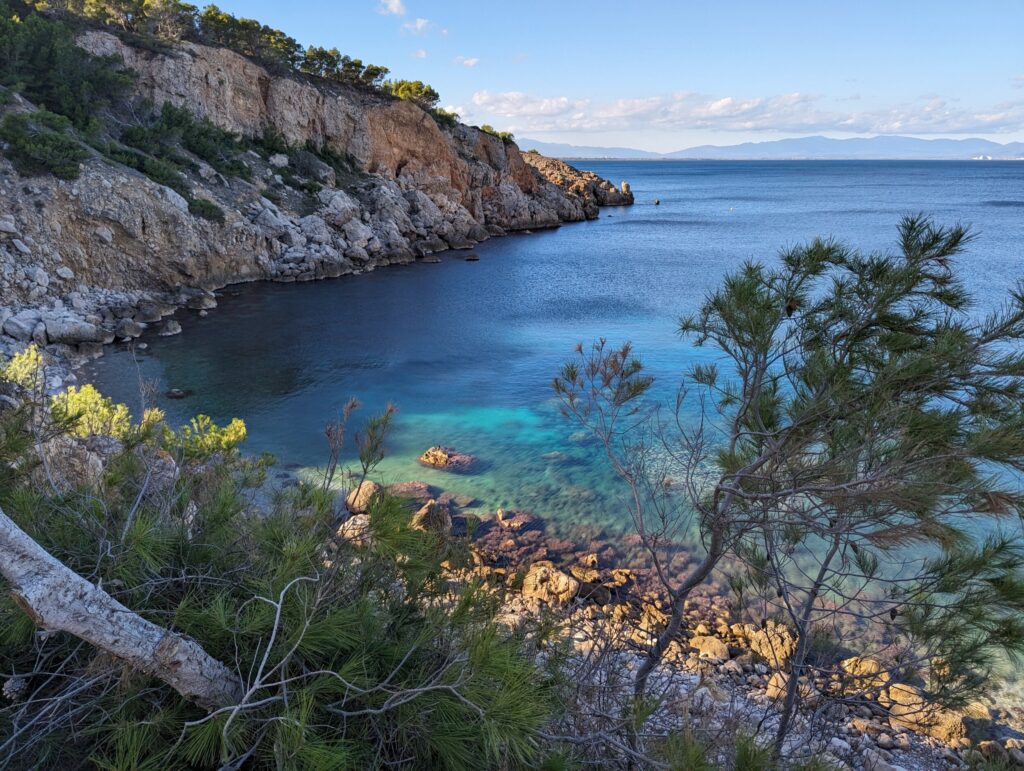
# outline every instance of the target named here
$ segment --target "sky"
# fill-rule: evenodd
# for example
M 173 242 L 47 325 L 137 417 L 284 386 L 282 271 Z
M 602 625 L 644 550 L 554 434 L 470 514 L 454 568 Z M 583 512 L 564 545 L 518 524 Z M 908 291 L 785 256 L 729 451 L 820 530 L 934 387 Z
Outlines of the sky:
M 940 0 L 741 0 L 695 1 L 511 0 L 502 3 L 471 0 L 339 0 L 335 2 L 248 0 L 221 0 L 221 9 L 282 29 L 305 45 L 322 45 L 391 69 L 393 77 L 423 80 L 440 91 L 443 106 L 458 111 L 466 121 L 512 131 L 519 137 L 583 145 L 622 146 L 666 152 L 701 144 L 732 144 L 815 134 L 837 137 L 895 134 L 932 138 L 985 137 L 999 142 L 1024 141 L 1024 0 L 974 0 L 969 3 Z

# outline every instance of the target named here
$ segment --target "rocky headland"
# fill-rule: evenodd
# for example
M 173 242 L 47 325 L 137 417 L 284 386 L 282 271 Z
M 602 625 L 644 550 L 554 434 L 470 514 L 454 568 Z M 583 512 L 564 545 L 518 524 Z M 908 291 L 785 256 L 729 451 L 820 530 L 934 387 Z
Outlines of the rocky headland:
M 165 49 L 138 48 L 101 29 L 81 33 L 78 44 L 95 55 L 119 57 L 134 74 L 135 97 L 156 105 L 170 103 L 247 140 L 273 135 L 290 152 L 247 152 L 241 157 L 246 174 L 228 177 L 196 157 L 187 176 L 189 198 L 139 172 L 92 151 L 74 180 L 19 175 L 7 158 L 0 159 L 0 331 L 0 354 L 8 355 L 29 340 L 63 354 L 96 353 L 102 344 L 136 337 L 154 326 L 163 335 L 177 332 L 177 322 L 163 319 L 181 305 L 204 311 L 217 305 L 211 291 L 231 283 L 256 280 L 305 281 L 357 273 L 396 263 L 407 263 L 439 251 L 467 248 L 490 237 L 597 217 L 597 206 L 631 204 L 631 192 L 559 162 L 520 152 L 514 142 L 460 123 L 443 124 L 412 102 L 295 74 L 277 74 L 231 50 L 187 42 Z M 211 203 L 223 212 L 223 221 L 211 221 L 189 212 L 192 199 Z M 4 112 L 33 112 L 36 107 L 10 92 Z M 343 173 L 314 153 L 300 149 L 308 146 L 345 161 Z

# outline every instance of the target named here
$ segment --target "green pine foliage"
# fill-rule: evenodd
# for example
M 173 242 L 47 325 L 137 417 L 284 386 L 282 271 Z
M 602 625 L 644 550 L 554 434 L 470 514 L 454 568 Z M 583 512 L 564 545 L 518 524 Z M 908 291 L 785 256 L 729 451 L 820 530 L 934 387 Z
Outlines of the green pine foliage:
M 479 130 L 486 134 L 490 135 L 502 140 L 504 142 L 510 142 L 514 141 L 514 133 L 507 131 L 499 131 L 489 124 L 484 124 L 479 127 Z
M 0 139 L 7 144 L 5 152 L 20 174 L 28 176 L 44 174 L 51 174 L 61 179 L 69 180 L 77 178 L 80 172 L 80 165 L 88 156 L 88 151 L 70 130 L 70 121 L 56 114 L 41 110 L 34 113 L 12 113 L 5 116 L 0 124 Z
M 115 57 L 94 57 L 75 45 L 73 30 L 67 25 L 55 22 L 18 3 L 5 1 L 0 2 L 0 85 L 14 88 L 35 104 L 66 117 L 81 131 L 97 130 L 97 115 L 127 93 L 133 77 Z
M 0 764 L 27 767 L 91 766 L 106 769 L 218 768 L 233 763 L 249 768 L 537 768 L 542 756 L 537 732 L 551 711 L 553 687 L 526 654 L 521 639 L 494 624 L 495 598 L 473 586 L 451 587 L 440 575 L 445 549 L 435 536 L 409 528 L 410 510 L 399 500 L 380 495 L 370 513 L 371 540 L 361 548 L 336 538 L 332 493 L 310 483 L 277 492 L 257 512 L 251 483 L 264 479 L 269 459 L 246 459 L 232 449 L 239 438 L 230 426 L 216 433 L 200 419 L 169 443 L 157 425 L 120 432 L 124 446 L 107 464 L 102 479 L 59 493 L 39 478 L 29 411 L 0 410 L 0 507 L 52 555 L 146 618 L 197 639 L 208 653 L 237 670 L 246 694 L 238 709 L 206 714 L 158 680 L 128 669 L 69 634 L 42 634 L 6 591 L 0 592 L 0 671 L 24 679 L 25 696 L 0 703 Z M 145 488 L 153 462 L 169 455 L 177 460 L 181 473 L 158 490 Z

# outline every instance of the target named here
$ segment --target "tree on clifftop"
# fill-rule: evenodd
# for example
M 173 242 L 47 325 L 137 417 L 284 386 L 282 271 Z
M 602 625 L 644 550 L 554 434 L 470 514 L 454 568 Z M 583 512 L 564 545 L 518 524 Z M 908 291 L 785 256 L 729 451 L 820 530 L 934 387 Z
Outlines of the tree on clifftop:
M 391 94 L 401 99 L 414 102 L 424 109 L 428 110 L 434 108 L 440 100 L 440 96 L 434 88 L 420 81 L 399 80 L 386 82 L 385 87 Z
M 900 223 L 897 255 L 865 255 L 822 239 L 785 252 L 775 264 L 747 263 L 707 297 L 699 313 L 680 322 L 681 334 L 718 352 L 717 362 L 694 365 L 676 403 L 676 420 L 664 420 L 646 400 L 652 381 L 628 346 L 613 350 L 600 343 L 568 363 L 554 384 L 566 411 L 603 440 L 616 471 L 629 485 L 636 527 L 671 603 L 670 619 L 637 677 L 637 696 L 642 699 L 650 671 L 680 631 L 686 596 L 726 561 L 735 567 L 734 584 L 754 622 L 776 617 L 794 632 L 796 644 L 778 652 L 784 693 L 776 747 L 780 751 L 797 698 L 836 672 L 840 651 L 852 644 L 878 657 L 878 675 L 922 678 L 928 700 L 957 704 L 991 680 L 999 653 L 1024 653 L 1024 551 L 1018 534 L 1001 532 L 1001 521 L 1019 527 L 1024 504 L 1017 481 L 1024 465 L 1024 287 L 1011 293 L 1004 307 L 984 319 L 971 312 L 973 300 L 954 271 L 955 259 L 969 239 L 965 227 L 939 228 L 923 217 L 907 217 Z M 681 574 L 671 566 L 692 519 L 705 550 L 697 567 Z M 680 419 L 681 404 L 697 397 L 704 416 L 695 426 Z

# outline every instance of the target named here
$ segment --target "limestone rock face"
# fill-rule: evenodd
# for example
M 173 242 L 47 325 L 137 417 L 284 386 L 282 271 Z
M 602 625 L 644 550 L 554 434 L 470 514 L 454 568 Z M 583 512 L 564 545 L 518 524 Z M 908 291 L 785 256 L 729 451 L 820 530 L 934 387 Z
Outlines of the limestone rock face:
M 629 183 L 624 181 L 619 189 L 593 172 L 586 172 L 578 170 L 563 161 L 528 152 L 522 154 L 523 160 L 540 173 L 542 177 L 568 193 L 579 201 L 587 218 L 596 218 L 599 206 L 611 206 L 630 205 L 635 201 Z
M 0 360 L 17 341 L 88 347 L 135 335 L 141 330 L 123 320 L 154 325 L 158 334 L 177 334 L 178 322 L 162 318 L 186 303 L 201 312 L 213 305 L 212 295 L 196 295 L 231 283 L 256 280 L 303 281 L 333 277 L 411 261 L 448 248 L 463 248 L 508 231 L 548 227 L 596 216 L 595 205 L 622 203 L 627 197 L 606 182 L 557 162 L 558 173 L 543 173 L 514 144 L 468 126 L 443 127 L 415 104 L 296 75 L 278 75 L 231 51 L 187 42 L 163 51 L 144 50 L 99 29 L 81 33 L 77 43 L 93 54 L 119 56 L 134 73 L 137 96 L 185 108 L 227 130 L 251 139 L 273 129 L 291 145 L 324 148 L 353 162 L 352 174 L 339 174 L 308 150 L 264 158 L 255 153 L 240 156 L 252 173 L 251 179 L 226 178 L 203 162 L 185 177 L 191 195 L 223 210 L 223 223 L 193 215 L 185 197 L 133 170 L 91 155 L 82 165 L 80 178 L 68 182 L 45 175 L 26 180 L 0 157 L 0 323 Z M 315 197 L 284 184 L 279 171 L 284 169 L 323 186 Z M 33 109 L 15 94 L 12 109 Z

